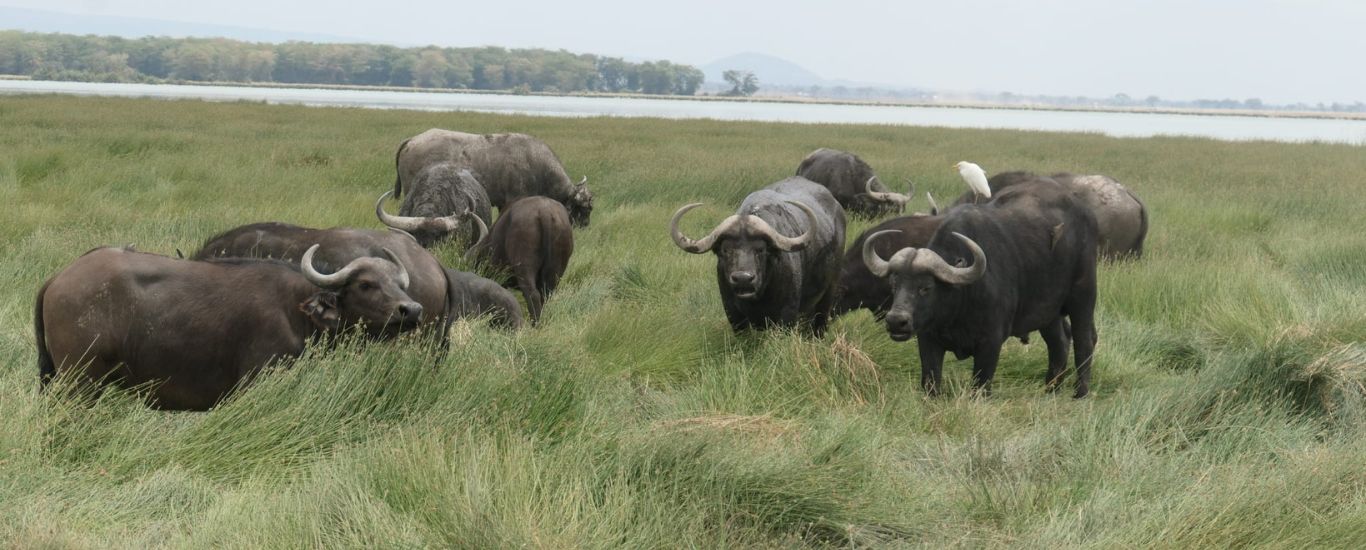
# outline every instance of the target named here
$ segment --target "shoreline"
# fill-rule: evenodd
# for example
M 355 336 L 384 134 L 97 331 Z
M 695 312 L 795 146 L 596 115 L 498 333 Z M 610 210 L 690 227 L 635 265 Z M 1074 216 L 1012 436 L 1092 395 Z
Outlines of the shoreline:
M 542 97 L 563 97 L 689 101 L 770 104 L 792 104 L 894 107 L 1023 111 L 1173 115 L 1213 117 L 1245 117 L 1279 119 L 1366 120 L 1366 113 L 1298 111 L 1231 109 L 1165 108 L 1125 107 L 1081 107 L 1040 104 L 1012 104 L 990 103 L 865 100 L 849 100 L 787 96 L 737 97 L 725 96 L 699 95 L 694 96 L 599 92 L 555 93 L 538 92 L 518 93 L 513 90 L 484 90 L 331 84 L 222 82 L 214 81 L 167 81 L 158 83 L 114 82 L 108 84 L 180 85 L 187 86 L 319 90 L 381 91 L 385 92 Z M 85 82 L 81 81 L 48 81 L 36 80 L 24 75 L 0 75 L 0 80 L 47 82 Z

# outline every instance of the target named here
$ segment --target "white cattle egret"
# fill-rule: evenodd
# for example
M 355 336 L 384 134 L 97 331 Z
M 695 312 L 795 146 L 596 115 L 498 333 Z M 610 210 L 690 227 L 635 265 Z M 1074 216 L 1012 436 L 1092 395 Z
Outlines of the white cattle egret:
M 975 204 L 977 197 L 991 198 L 991 192 L 985 172 L 981 167 L 973 163 L 965 161 L 961 161 L 953 166 L 959 171 L 959 174 L 975 195 L 974 200 Z

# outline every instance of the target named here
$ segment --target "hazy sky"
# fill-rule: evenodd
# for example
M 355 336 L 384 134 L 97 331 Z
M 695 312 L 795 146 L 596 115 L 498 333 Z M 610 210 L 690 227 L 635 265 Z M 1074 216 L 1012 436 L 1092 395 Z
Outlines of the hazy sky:
M 863 0 L 820 2 L 793 0 L 648 2 L 640 0 L 486 0 L 482 1 L 278 0 L 0 0 L 3 5 L 77 13 L 151 18 L 330 34 L 409 45 L 541 47 L 579 52 L 666 59 L 700 65 L 730 54 L 751 51 L 786 58 L 825 77 L 949 90 L 977 90 L 1105 97 L 1122 92 L 1138 98 L 1155 95 L 1176 99 L 1258 97 L 1269 102 L 1366 102 L 1366 0 L 985 0 L 886 2 Z

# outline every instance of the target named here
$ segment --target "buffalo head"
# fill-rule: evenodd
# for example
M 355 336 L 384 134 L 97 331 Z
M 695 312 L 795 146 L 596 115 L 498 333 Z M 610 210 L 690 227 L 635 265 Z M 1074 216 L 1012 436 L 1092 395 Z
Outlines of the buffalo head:
M 684 236 L 678 228 L 679 221 L 686 212 L 702 204 L 694 203 L 680 208 L 671 219 L 671 234 L 676 245 L 685 251 L 696 254 L 714 251 L 718 259 L 718 275 L 736 297 L 742 300 L 751 300 L 761 296 L 767 282 L 766 272 L 778 259 L 780 253 L 800 251 L 808 245 L 813 233 L 809 230 L 795 237 L 788 237 L 779 233 L 764 220 L 756 215 L 733 215 L 725 219 L 707 236 L 695 241 Z M 817 215 L 808 205 L 794 201 L 786 201 L 804 212 L 812 229 L 817 225 Z
M 908 182 L 909 189 L 907 194 L 902 194 L 891 192 L 881 192 L 873 190 L 873 183 L 879 179 L 875 175 L 865 181 L 863 197 L 866 197 L 866 202 L 870 202 L 869 209 L 887 213 L 901 213 L 915 192 L 915 186 L 913 182 Z
M 308 281 L 324 290 L 299 306 L 311 320 L 327 330 L 359 323 L 370 335 L 401 332 L 415 327 L 421 319 L 424 308 L 405 293 L 410 283 L 408 272 L 396 255 L 386 247 L 383 251 L 388 259 L 369 257 L 357 258 L 332 274 L 321 274 L 314 266 L 314 256 L 320 245 L 314 244 L 304 254 L 300 261 L 302 273 Z
M 413 236 L 421 246 L 428 247 L 449 237 L 461 228 L 463 218 L 468 218 L 470 223 L 474 224 L 479 232 L 475 242 L 482 239 L 488 234 L 488 227 L 478 215 L 474 214 L 473 207 L 475 199 L 465 192 L 460 193 L 466 200 L 465 211 L 446 216 L 397 216 L 388 214 L 383 208 L 383 204 L 392 192 L 387 190 L 376 202 L 375 211 L 379 220 L 388 227 L 405 232 Z
M 892 288 L 893 302 L 884 319 L 890 337 L 897 341 L 905 341 L 924 328 L 940 309 L 955 307 L 951 303 L 940 304 L 955 287 L 971 284 L 982 278 L 987 267 L 985 254 L 973 240 L 957 232 L 952 233 L 972 257 L 972 265 L 964 266 L 966 258 L 960 255 L 964 250 L 953 250 L 953 266 L 938 253 L 928 248 L 907 247 L 898 251 L 887 261 L 879 257 L 872 245 L 881 235 L 900 231 L 886 230 L 872 234 L 864 241 L 863 252 L 864 263 L 874 275 L 888 279 Z
M 587 176 L 584 176 L 580 182 L 574 186 L 573 193 L 567 206 L 569 212 L 571 223 L 574 227 L 585 227 L 589 225 L 589 220 L 593 207 L 593 195 L 586 186 Z

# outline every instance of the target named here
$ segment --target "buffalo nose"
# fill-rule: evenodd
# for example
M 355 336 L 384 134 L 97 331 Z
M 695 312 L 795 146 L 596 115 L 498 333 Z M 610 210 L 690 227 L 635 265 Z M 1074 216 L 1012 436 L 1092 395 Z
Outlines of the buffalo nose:
M 896 331 L 903 332 L 909 329 L 910 321 L 910 316 L 903 312 L 897 311 L 887 313 L 885 321 L 888 328 Z
M 748 285 L 753 283 L 754 279 L 754 274 L 749 272 L 740 271 L 730 273 L 730 282 L 734 285 Z
M 419 304 L 414 302 L 413 303 L 401 304 L 398 307 L 399 317 L 406 322 L 417 322 L 420 318 L 424 308 Z

